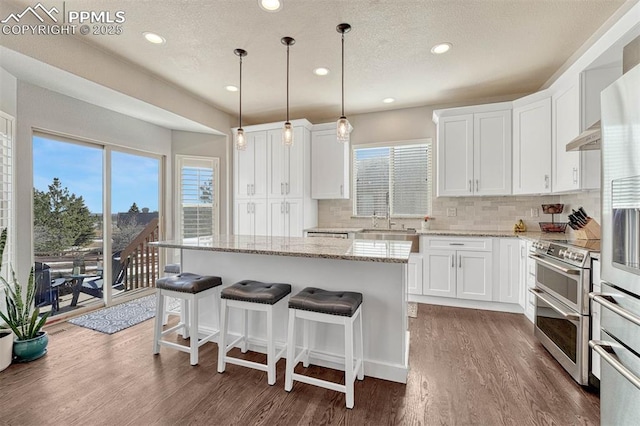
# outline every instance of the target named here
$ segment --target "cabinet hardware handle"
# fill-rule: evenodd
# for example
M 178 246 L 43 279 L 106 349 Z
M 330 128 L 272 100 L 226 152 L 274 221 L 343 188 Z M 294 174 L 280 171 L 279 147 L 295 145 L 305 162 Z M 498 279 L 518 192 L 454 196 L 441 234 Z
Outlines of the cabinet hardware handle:
M 286 202 L 286 213 L 289 214 L 290 208 L 290 203 Z
M 479 181 L 480 180 L 476 179 L 475 184 L 475 189 L 477 193 L 479 190 Z
M 247 203 L 247 214 L 250 214 L 250 204 L 252 203 Z
M 463 246 L 466 244 L 462 243 L 449 243 L 450 246 Z
M 578 169 L 574 167 L 573 170 L 573 183 L 576 184 L 578 183 Z
M 281 182 L 281 195 L 285 194 L 284 193 L 284 184 L 285 183 Z
M 548 189 L 549 187 L 550 180 L 549 179 L 549 175 L 544 175 L 545 185 L 545 189 Z
M 460 255 L 458 256 L 459 260 L 459 268 L 462 268 L 462 256 Z
M 285 185 L 286 190 L 286 194 L 289 194 L 290 192 L 290 187 L 288 182 L 286 182 Z
M 472 190 L 472 180 L 469 180 L 469 191 L 471 194 Z
M 453 268 L 455 267 L 454 260 L 454 255 L 450 255 L 451 263 L 451 267 Z
M 252 191 L 252 195 L 255 195 L 255 184 L 251 184 Z
M 251 195 L 250 184 L 247 184 L 247 195 Z
M 597 341 L 593 340 L 589 342 L 589 346 L 597 353 L 601 356 L 604 361 L 605 361 L 632 384 L 637 388 L 640 389 L 640 377 L 636 376 L 633 372 L 624 366 L 615 355 L 614 351 L 609 343 L 605 341 Z
M 342 183 L 340 186 L 340 195 L 343 196 L 344 194 L 344 186 Z
M 281 202 L 281 213 L 284 213 L 284 202 Z

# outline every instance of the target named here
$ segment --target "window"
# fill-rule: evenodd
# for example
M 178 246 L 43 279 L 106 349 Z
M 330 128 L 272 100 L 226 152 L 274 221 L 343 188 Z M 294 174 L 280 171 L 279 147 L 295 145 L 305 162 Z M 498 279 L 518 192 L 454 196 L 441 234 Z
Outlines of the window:
M 219 223 L 218 201 L 219 193 L 219 158 L 178 156 L 179 182 L 178 186 L 180 193 L 179 199 L 180 231 L 180 238 L 194 238 L 213 235 L 218 233 Z
M 12 117 L 0 112 L 0 231 L 5 228 L 8 228 L 8 242 L 5 248 L 3 263 L 4 267 L 2 272 L 5 279 L 9 281 L 9 263 L 14 264 L 12 256 L 12 234 L 13 230 L 12 199 L 12 194 L 13 190 L 12 181 L 13 146 L 14 132 L 13 126 L 14 122 Z
M 431 140 L 423 140 L 412 143 L 397 143 L 392 145 L 355 148 L 353 157 L 354 165 L 353 169 L 354 187 L 354 215 L 361 216 L 386 215 L 388 210 L 392 216 L 423 216 L 429 213 L 431 200 L 432 150 Z

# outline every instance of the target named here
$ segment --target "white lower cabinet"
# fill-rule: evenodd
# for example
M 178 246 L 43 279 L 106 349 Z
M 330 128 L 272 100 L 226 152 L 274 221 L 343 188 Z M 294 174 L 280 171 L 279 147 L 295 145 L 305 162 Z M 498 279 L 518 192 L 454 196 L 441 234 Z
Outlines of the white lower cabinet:
M 268 224 L 268 235 L 275 237 L 302 237 L 303 235 L 302 199 L 285 199 L 273 200 L 269 199 Z
M 532 322 L 534 322 L 534 318 L 535 296 L 528 289 L 535 287 L 535 261 L 528 257 L 531 247 L 531 241 L 525 240 L 520 240 L 520 264 L 519 268 L 520 304 L 522 306 L 525 316 Z
M 475 239 L 431 238 L 424 238 L 423 263 L 423 295 L 487 301 L 492 301 L 492 281 L 493 269 L 491 248 L 492 244 L 491 239 Z
M 267 235 L 267 201 L 263 199 L 249 199 L 245 200 L 240 200 L 236 201 L 234 207 L 235 211 L 234 232 L 235 235 L 240 235 L 263 236 Z
M 499 272 L 499 291 L 494 300 L 499 302 L 508 303 L 519 304 L 521 299 L 520 282 L 520 272 L 521 258 L 523 251 L 521 248 L 521 240 L 517 238 L 501 238 L 498 247 L 499 251 L 496 257 L 496 268 Z
M 422 260 L 423 258 L 421 254 L 417 253 L 411 253 L 409 257 L 407 268 L 407 290 L 409 294 L 414 294 L 421 295 L 423 290 L 423 279 L 422 275 L 423 269 Z

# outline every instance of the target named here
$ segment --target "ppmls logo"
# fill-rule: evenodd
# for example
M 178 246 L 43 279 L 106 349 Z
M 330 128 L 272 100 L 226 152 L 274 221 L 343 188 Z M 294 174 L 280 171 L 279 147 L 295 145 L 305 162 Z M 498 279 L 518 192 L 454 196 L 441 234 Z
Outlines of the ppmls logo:
M 29 6 L 19 13 L 12 13 L 0 21 L 3 35 L 60 35 L 76 34 L 77 29 L 81 35 L 118 35 L 122 33 L 123 29 L 121 24 L 125 22 L 125 12 L 121 10 L 116 11 L 66 10 L 66 2 L 62 2 L 62 14 L 56 6 L 48 8 L 39 2 L 34 6 Z M 33 21 L 34 16 L 41 24 L 30 24 L 23 21 Z

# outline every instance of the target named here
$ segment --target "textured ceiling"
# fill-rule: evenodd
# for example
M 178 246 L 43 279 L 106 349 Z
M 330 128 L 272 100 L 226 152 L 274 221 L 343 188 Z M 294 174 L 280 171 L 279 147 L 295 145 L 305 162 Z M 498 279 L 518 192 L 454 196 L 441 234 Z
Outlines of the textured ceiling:
M 241 47 L 249 51 L 244 63 L 243 94 L 243 114 L 246 122 L 253 123 L 284 119 L 286 48 L 279 42 L 282 36 L 292 36 L 297 40 L 291 51 L 290 109 L 292 118 L 318 119 L 338 116 L 340 109 L 340 37 L 335 28 L 340 22 L 349 22 L 353 28 L 346 36 L 345 89 L 346 115 L 421 105 L 466 102 L 492 97 L 533 92 L 539 89 L 625 1 L 619 0 L 320 0 L 284 0 L 283 10 L 277 13 L 264 12 L 254 0 L 66 0 L 65 7 L 69 10 L 125 10 L 124 34 L 116 36 L 78 36 L 91 45 L 131 62 L 232 114 L 237 114 L 238 94 L 225 91 L 225 85 L 238 85 L 238 61 L 232 50 Z M 165 45 L 151 45 L 142 38 L 143 31 L 157 32 L 168 40 Z M 454 48 L 448 53 L 437 57 L 429 52 L 437 42 L 451 42 Z M 311 71 L 320 65 L 331 69 L 329 76 L 317 77 Z M 386 97 L 397 98 L 396 103 L 387 105 L 381 102 Z M 33 0 L 17 0 L 20 5 L 34 5 Z

